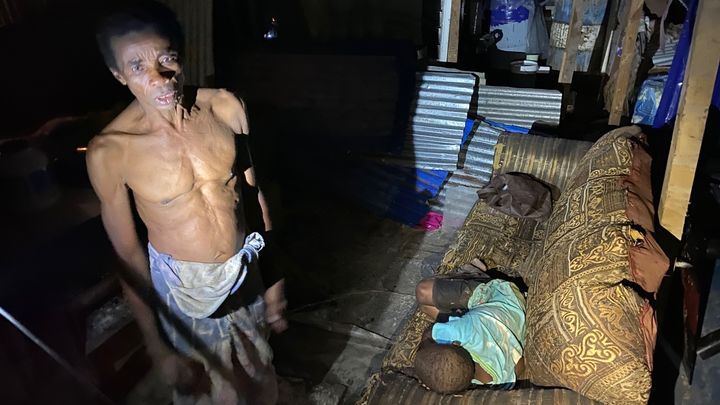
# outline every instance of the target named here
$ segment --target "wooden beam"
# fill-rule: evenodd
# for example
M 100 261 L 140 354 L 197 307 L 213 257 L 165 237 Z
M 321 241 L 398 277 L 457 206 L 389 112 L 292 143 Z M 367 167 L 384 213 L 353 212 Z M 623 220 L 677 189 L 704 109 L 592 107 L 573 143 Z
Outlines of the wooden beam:
M 613 93 L 610 115 L 608 123 L 611 125 L 619 125 L 622 117 L 630 84 L 631 71 L 635 54 L 635 46 L 644 3 L 644 0 L 631 0 L 626 18 L 623 22 L 625 29 L 622 41 L 622 53 L 616 75 L 615 85 Z
M 618 23 L 618 14 L 619 0 L 609 0 L 608 3 L 610 3 L 607 13 L 607 24 L 604 37 L 603 60 L 601 67 L 601 73 L 607 73 L 608 62 L 611 57 L 611 53 L 617 48 L 611 45 L 618 42 L 614 39 L 615 35 L 620 35 L 617 33 Z
M 668 159 L 659 207 L 659 223 L 677 238 L 681 240 L 704 132 L 720 58 L 720 32 L 715 25 L 720 19 L 720 0 L 699 0 L 695 23 L 689 53 Z
M 568 31 L 560 67 L 558 83 L 570 84 L 572 80 L 577 63 L 576 64 L 578 49 L 581 41 L 582 33 L 581 34 L 583 17 L 586 7 L 585 0 L 574 0 L 572 4 L 570 20 L 568 26 Z
M 461 4 L 461 0 L 452 0 L 451 4 L 448 43 L 447 62 L 456 63 L 458 59 L 459 38 L 460 26 Z

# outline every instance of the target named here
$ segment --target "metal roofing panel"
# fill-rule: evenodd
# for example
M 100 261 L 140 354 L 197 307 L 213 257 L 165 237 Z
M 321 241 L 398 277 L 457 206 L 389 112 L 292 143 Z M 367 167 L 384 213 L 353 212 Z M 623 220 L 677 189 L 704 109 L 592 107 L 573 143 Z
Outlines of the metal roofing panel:
M 562 101 L 562 95 L 559 91 L 538 89 L 502 87 L 496 86 L 482 86 L 478 88 L 477 102 L 470 108 L 478 115 L 496 121 L 531 129 L 533 122 L 540 121 L 557 125 L 560 121 Z
M 426 169 L 453 170 L 457 168 L 458 156 L 472 96 L 478 79 L 475 75 L 466 72 L 428 71 L 417 73 L 417 95 L 413 103 L 413 107 L 407 132 L 407 138 L 401 156 L 381 159 L 384 161 L 397 163 L 403 165 Z
M 666 37 L 666 42 L 663 48 L 659 48 L 652 57 L 653 63 L 656 66 L 670 66 L 674 57 L 678 41 L 677 39 Z
M 459 69 L 446 67 L 442 66 L 435 66 L 431 65 L 427 67 L 427 71 L 441 73 L 443 72 L 448 73 L 470 73 L 477 77 L 477 84 L 482 85 L 486 84 L 485 73 L 483 72 L 478 72 L 464 71 Z
M 488 181 L 481 181 L 475 176 L 467 173 L 461 170 L 452 173 L 435 200 L 430 201 L 433 210 L 442 212 L 444 225 L 452 228 L 461 226 L 473 206 L 478 199 L 477 190 Z

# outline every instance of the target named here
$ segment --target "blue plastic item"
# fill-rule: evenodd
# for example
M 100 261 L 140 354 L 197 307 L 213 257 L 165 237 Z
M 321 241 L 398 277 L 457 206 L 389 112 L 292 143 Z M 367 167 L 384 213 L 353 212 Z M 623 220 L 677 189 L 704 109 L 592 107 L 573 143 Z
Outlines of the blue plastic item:
M 517 133 L 524 134 L 528 134 L 530 130 L 529 128 L 522 127 L 510 124 L 506 124 L 499 122 L 486 119 L 482 120 L 493 127 L 501 129 L 507 132 Z
M 688 7 L 687 14 L 679 39 L 676 50 L 660 102 L 658 106 L 656 115 L 652 126 L 658 129 L 674 119 L 677 113 L 685 72 L 697 9 L 697 0 L 690 0 Z M 713 95 L 710 103 L 717 108 L 720 108 L 720 80 L 717 79 L 720 75 L 720 69 L 715 81 Z
M 637 99 L 631 121 L 634 124 L 649 125 L 653 125 L 657 109 L 660 102 L 665 84 L 667 80 L 667 74 L 660 76 L 653 76 L 644 81 Z

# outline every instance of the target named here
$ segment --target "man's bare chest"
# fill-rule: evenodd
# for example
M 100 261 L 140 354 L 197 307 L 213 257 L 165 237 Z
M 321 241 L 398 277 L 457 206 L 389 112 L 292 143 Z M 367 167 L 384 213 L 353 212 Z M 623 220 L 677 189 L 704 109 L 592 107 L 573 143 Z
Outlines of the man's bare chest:
M 229 181 L 232 176 L 232 169 L 236 152 L 233 132 L 227 127 L 211 119 L 195 119 L 185 123 L 179 130 L 163 131 L 137 137 L 129 147 L 126 182 L 135 193 L 146 201 L 165 204 L 208 183 L 220 183 Z

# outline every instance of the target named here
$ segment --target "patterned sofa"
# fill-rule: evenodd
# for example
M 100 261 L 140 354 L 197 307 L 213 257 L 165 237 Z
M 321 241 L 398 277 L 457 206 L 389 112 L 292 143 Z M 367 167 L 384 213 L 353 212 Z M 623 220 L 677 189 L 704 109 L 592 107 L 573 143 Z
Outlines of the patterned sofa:
M 419 310 L 412 315 L 385 358 L 381 371 L 371 377 L 358 404 L 541 404 L 641 404 L 647 402 L 651 385 L 652 358 L 656 331 L 652 299 L 670 263 L 653 238 L 654 209 L 650 181 L 651 158 L 643 148 L 644 136 L 637 127 L 624 127 L 605 134 L 596 144 L 528 135 L 502 134 L 495 150 L 494 173 L 517 172 L 530 173 L 555 188 L 553 212 L 545 222 L 514 218 L 498 212 L 479 201 L 471 210 L 455 242 L 446 253 L 437 273 L 449 273 L 476 257 L 508 275 L 522 277 L 528 288 L 525 359 L 527 375 L 521 375 L 516 390 L 506 391 L 478 388 L 454 395 L 441 395 L 427 390 L 415 378 L 413 359 L 423 332 L 431 323 Z

